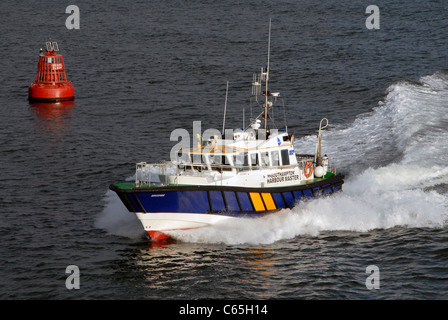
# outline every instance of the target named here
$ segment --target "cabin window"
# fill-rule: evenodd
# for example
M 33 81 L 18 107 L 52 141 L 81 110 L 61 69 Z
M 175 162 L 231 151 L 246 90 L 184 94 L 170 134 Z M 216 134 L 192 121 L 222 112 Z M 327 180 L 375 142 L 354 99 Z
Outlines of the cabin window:
M 271 152 L 272 166 L 280 166 L 279 153 L 279 151 L 273 151 Z
M 248 153 L 241 153 L 233 156 L 233 160 L 234 166 L 238 167 L 241 170 L 248 170 Z
M 236 166 L 241 167 L 243 164 L 242 158 L 242 154 L 238 154 L 240 155 L 233 155 L 233 162 L 234 166 Z
M 213 163 L 219 165 L 229 165 L 230 163 L 226 157 L 225 155 L 214 155 L 213 158 Z
M 212 164 L 216 164 L 217 165 L 222 164 L 222 156 L 220 155 L 215 155 L 214 153 L 213 157 L 210 157 L 210 158 L 212 162 Z
M 281 150 L 282 165 L 289 165 L 290 163 L 289 155 L 289 151 L 288 149 L 285 149 Z
M 228 158 L 224 155 L 214 154 L 215 155 L 210 155 L 210 162 L 212 170 L 216 170 L 220 172 L 223 171 L 231 171 L 232 169 L 229 165 L 230 163 Z
M 261 160 L 262 166 L 268 166 L 270 165 L 269 156 L 269 152 L 262 152 L 261 155 Z
M 258 166 L 259 164 L 258 157 L 258 153 L 254 153 L 250 154 L 251 165 L 254 166 Z
M 222 170 L 226 171 L 230 171 L 233 169 L 230 166 L 230 160 L 231 159 L 227 158 L 231 156 L 224 156 L 223 154 L 222 158 L 223 162 L 222 161 L 223 167 L 222 165 Z M 227 165 L 229 166 L 226 166 Z
M 191 158 L 189 153 L 185 153 L 180 151 L 177 154 L 177 158 L 176 160 L 180 162 L 188 163 L 192 163 Z
M 215 156 L 215 158 L 218 162 L 215 163 L 219 164 L 219 168 L 225 171 L 230 171 L 233 169 L 229 166 L 230 164 L 230 162 L 226 155 L 223 155 L 219 156 Z

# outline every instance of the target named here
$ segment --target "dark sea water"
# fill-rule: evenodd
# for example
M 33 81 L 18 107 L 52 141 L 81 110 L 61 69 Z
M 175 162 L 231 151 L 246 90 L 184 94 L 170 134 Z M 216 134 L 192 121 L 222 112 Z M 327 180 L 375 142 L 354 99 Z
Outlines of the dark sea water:
M 145 299 L 246 299 L 253 300 L 278 299 L 448 299 L 448 1 L 306 1 L 296 0 L 260 1 L 5 1 L 0 2 L 1 47 L 0 108 L 0 169 L 0 299 Z M 136 161 L 158 162 L 167 159 L 175 142 L 169 140 L 172 130 L 183 127 L 192 133 L 193 121 L 202 121 L 202 129 L 221 128 L 227 80 L 229 87 L 226 125 L 234 128 L 242 126 L 242 107 L 247 105 L 253 73 L 266 64 L 269 17 L 272 18 L 271 59 L 271 88 L 283 95 L 288 114 L 287 127 L 296 134 L 295 146 L 299 152 L 312 152 L 320 118 L 328 117 L 330 124 L 323 137 L 323 152 L 328 154 L 334 166 L 347 175 L 343 192 L 331 197 L 318 199 L 265 218 L 175 234 L 177 240 L 156 245 L 145 238 L 142 227 L 107 187 L 115 181 L 133 178 Z M 74 82 L 76 99 L 73 104 L 33 105 L 27 101 L 28 87 L 35 78 L 39 50 L 50 37 L 58 42 L 64 58 L 68 79 Z M 65 25 L 67 6 L 74 4 L 80 8 L 80 30 L 68 30 Z M 366 6 L 373 4 L 380 8 L 380 30 L 366 29 Z M 80 289 L 66 289 L 66 268 L 72 264 L 80 269 Z M 376 266 L 379 288 L 367 289 L 368 266 Z

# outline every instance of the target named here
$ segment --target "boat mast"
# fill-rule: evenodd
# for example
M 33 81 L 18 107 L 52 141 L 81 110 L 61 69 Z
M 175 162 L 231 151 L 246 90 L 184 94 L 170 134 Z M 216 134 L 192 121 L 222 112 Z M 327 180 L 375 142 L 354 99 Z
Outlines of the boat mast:
M 224 111 L 223 122 L 222 133 L 224 136 L 225 128 L 226 112 L 227 107 L 228 91 L 229 85 L 229 81 L 227 81 L 226 93 L 225 102 Z M 243 116 L 244 118 L 244 115 Z
M 265 89 L 265 101 L 264 120 L 265 130 L 267 130 L 268 107 L 268 87 L 269 73 L 270 53 L 270 48 L 271 28 L 271 19 L 270 17 L 269 26 L 268 46 L 268 53 L 267 66 L 265 84 L 266 88 Z
M 319 129 L 317 137 L 315 153 L 315 157 L 314 162 L 316 166 L 320 166 L 322 165 L 321 146 L 321 138 L 322 134 L 321 133 L 322 129 L 325 129 L 328 125 L 328 120 L 327 118 L 323 118 L 320 122 L 319 127 Z M 323 127 L 323 123 L 325 120 L 325 124 Z

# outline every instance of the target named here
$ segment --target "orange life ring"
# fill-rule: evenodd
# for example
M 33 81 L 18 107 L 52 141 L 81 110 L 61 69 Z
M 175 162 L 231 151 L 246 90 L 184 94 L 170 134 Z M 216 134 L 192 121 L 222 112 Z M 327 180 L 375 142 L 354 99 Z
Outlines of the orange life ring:
M 305 166 L 304 173 L 306 178 L 308 178 L 312 175 L 313 171 L 313 165 L 311 161 L 308 161 Z

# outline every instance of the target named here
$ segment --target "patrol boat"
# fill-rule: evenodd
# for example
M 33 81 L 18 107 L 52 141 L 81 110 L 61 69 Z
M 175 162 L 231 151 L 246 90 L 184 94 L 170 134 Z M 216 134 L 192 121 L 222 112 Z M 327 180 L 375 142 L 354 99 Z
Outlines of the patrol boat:
M 181 148 L 173 152 L 178 155 L 169 161 L 157 163 L 136 162 L 135 180 L 118 182 L 110 185 L 110 189 L 115 191 L 127 209 L 135 214 L 152 240 L 172 238 L 171 231 L 199 228 L 216 224 L 231 219 L 262 217 L 267 214 L 274 214 L 285 208 L 292 208 L 300 201 L 341 191 L 344 178 L 334 167 L 330 167 L 328 157 L 321 154 L 321 143 L 322 131 L 329 123 L 325 117 L 319 123 L 315 154 L 297 154 L 294 147 L 294 134 L 288 133 L 287 127 L 280 129 L 273 128 L 274 121 L 271 115 L 281 99 L 280 93 L 270 93 L 269 86 L 270 27 L 269 29 L 268 58 L 267 67 L 261 69 L 260 73 L 253 76 L 252 87 L 251 108 L 260 112 L 247 127 L 237 130 L 225 130 L 225 111 L 222 131 L 227 133 L 208 137 L 197 136 L 197 143 L 191 148 Z

